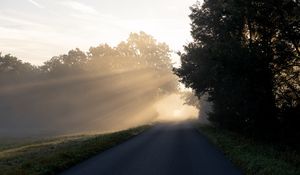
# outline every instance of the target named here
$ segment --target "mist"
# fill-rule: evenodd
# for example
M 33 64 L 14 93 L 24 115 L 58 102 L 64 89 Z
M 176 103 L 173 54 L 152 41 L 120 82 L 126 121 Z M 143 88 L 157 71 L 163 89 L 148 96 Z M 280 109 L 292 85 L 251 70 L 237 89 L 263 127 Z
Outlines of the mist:
M 196 119 L 198 116 L 198 110 L 195 106 L 187 105 L 182 97 L 179 93 L 177 94 L 173 94 L 169 95 L 162 98 L 154 104 L 155 108 L 158 113 L 157 121 L 180 121 L 192 119 Z
M 154 95 L 157 89 L 170 82 L 169 77 L 161 77 L 157 80 L 153 81 L 155 75 L 145 69 L 105 75 L 88 75 L 81 77 L 72 77 L 49 81 L 22 85 L 18 87 L 5 87 L 1 89 L 1 95 L 2 103 L 1 108 L 0 131 L 0 137 L 31 137 L 62 135 L 86 133 L 93 133 L 114 131 L 149 123 L 158 120 L 182 120 L 197 116 L 197 110 L 191 106 L 183 105 L 184 101 L 181 99 L 179 94 Z M 5 105 L 3 103 L 5 98 Z
M 178 79 L 173 73 L 168 46 L 162 43 L 157 43 L 151 36 L 141 33 L 139 34 L 132 34 L 126 42 L 121 42 L 119 46 L 114 48 L 107 45 L 100 45 L 96 47 L 91 47 L 89 53 L 84 53 L 78 49 L 72 50 L 67 54 L 53 58 L 37 68 L 8 55 L 1 58 L 4 73 L 0 78 L 1 83 L 0 92 L 0 109 L 1 113 L 0 124 L 0 137 L 13 137 L 17 138 L 28 137 L 39 137 L 93 133 L 111 132 L 157 121 L 183 120 L 198 116 L 197 109 L 191 106 L 184 105 L 184 100 L 180 96 L 178 88 Z
M 130 120 L 130 122 L 125 122 L 134 124 L 134 117 L 130 119 L 127 117 L 144 109 L 148 104 L 148 100 L 141 101 L 137 97 L 147 98 L 146 92 L 151 90 L 151 88 L 144 88 L 140 90 L 138 85 L 143 79 L 147 79 L 147 74 L 140 72 L 140 76 L 133 79 L 129 77 L 134 73 L 129 73 L 125 74 L 126 82 L 117 82 L 122 80 L 120 75 L 108 75 L 90 76 L 78 78 L 71 78 L 63 82 L 57 81 L 48 83 L 48 82 L 38 85 L 33 85 L 30 87 L 18 88 L 14 91 L 12 90 L 6 99 L 6 108 L 2 106 L 2 115 L 10 117 L 1 117 L 1 130 L 2 136 L 6 136 L 10 134 L 14 136 L 21 135 L 27 136 L 38 135 L 68 134 L 72 133 L 92 131 L 102 131 L 110 129 L 121 129 L 120 123 L 124 123 L 125 120 Z M 143 117 L 144 121 L 154 116 L 148 116 Z

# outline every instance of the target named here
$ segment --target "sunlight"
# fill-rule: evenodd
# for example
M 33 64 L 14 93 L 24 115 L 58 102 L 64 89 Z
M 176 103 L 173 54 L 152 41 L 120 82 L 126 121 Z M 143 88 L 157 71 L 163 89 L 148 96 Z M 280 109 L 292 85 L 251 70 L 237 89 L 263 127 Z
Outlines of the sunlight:
M 159 115 L 157 119 L 159 121 L 179 121 L 186 120 L 190 119 L 197 118 L 198 114 L 198 110 L 195 107 L 187 105 L 184 104 L 184 100 L 182 99 L 181 98 L 179 94 L 173 94 L 163 98 L 155 104 L 155 107 Z
M 178 109 L 177 109 L 173 111 L 173 116 L 177 116 L 175 117 L 180 116 L 182 115 L 182 111 Z

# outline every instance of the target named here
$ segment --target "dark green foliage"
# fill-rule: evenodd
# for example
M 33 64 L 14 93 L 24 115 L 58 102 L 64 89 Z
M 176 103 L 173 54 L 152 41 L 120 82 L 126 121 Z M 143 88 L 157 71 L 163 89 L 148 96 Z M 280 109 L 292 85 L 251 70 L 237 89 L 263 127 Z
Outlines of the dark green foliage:
M 244 1 L 240 0 L 206 0 L 202 5 L 196 4 L 191 8 L 192 34 L 194 41 L 185 47 L 185 52 L 181 54 L 182 67 L 174 71 L 185 85 L 194 89 L 198 97 L 208 92 L 213 105 L 213 111 L 210 115 L 210 120 L 219 126 L 257 136 L 277 137 L 280 133 L 283 138 L 293 132 L 292 138 L 299 135 L 299 130 L 294 130 L 296 125 L 300 123 L 299 119 L 300 93 L 300 56 L 299 51 L 300 37 L 300 5 L 298 1 L 289 0 L 279 1 L 273 0 L 269 1 L 259 0 Z

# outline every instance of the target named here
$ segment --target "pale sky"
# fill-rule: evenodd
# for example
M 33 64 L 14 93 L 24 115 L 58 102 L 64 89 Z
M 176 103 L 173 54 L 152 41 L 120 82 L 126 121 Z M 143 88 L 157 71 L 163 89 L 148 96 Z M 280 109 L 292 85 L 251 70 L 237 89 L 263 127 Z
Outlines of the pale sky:
M 114 46 L 121 41 L 126 40 L 130 32 L 136 32 L 143 31 L 155 37 L 158 41 L 167 43 L 173 51 L 177 51 L 182 50 L 182 46 L 191 41 L 190 30 L 190 20 L 188 16 L 190 13 L 189 7 L 194 4 L 197 0 L 0 0 L 0 51 L 3 54 L 11 54 L 25 61 L 35 64 L 40 64 L 54 56 L 66 53 L 71 49 L 78 48 L 84 51 L 88 51 L 89 47 L 98 45 L 102 43 L 107 43 Z

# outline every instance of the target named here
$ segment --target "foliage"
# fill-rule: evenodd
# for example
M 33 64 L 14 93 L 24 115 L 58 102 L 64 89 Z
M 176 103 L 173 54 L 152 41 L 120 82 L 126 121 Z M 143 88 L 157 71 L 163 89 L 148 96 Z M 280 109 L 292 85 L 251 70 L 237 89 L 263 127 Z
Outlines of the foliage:
M 186 86 L 193 88 L 199 98 L 207 92 L 210 96 L 209 100 L 213 102 L 213 111 L 210 115 L 210 120 L 219 126 L 257 136 L 277 137 L 280 133 L 283 140 L 288 134 L 291 138 L 300 137 L 300 132 L 294 128 L 300 123 L 299 115 L 300 107 L 300 80 L 299 76 L 300 66 L 300 56 L 299 52 L 300 34 L 300 5 L 297 1 L 289 0 L 280 1 L 274 0 L 270 1 L 258 0 L 245 1 L 239 0 L 205 0 L 202 6 L 198 3 L 191 7 L 192 33 L 194 41 L 185 46 L 185 52 L 181 54 L 182 67 L 174 70 Z
M 196 107 L 198 109 L 202 108 L 201 107 L 200 101 L 199 100 L 193 91 L 184 91 L 182 92 L 181 93 L 181 97 L 185 102 L 186 105 L 188 105 Z
M 8 54 L 9 55 L 6 55 L 2 56 L 0 51 L 0 82 L 2 85 L 8 84 L 19 81 L 22 82 L 28 79 L 28 78 L 32 78 L 34 76 L 38 73 L 38 68 L 34 66 L 29 63 L 24 63 L 20 60 L 19 60 L 15 57 Z
M 93 70 L 101 70 L 102 72 L 111 71 L 130 71 L 138 69 L 147 69 L 147 71 L 155 74 L 156 79 L 160 79 L 162 77 L 167 76 L 170 81 L 159 88 L 165 93 L 173 92 L 177 90 L 177 80 L 172 71 L 172 65 L 170 57 L 170 50 L 168 46 L 164 43 L 160 43 L 156 41 L 153 37 L 143 32 L 138 33 L 131 33 L 128 39 L 118 44 L 117 47 L 111 47 L 107 44 L 103 44 L 96 47 L 91 47 L 88 53 L 87 53 L 90 60 L 88 64 L 88 69 Z
M 29 63 L 24 63 L 17 58 L 10 55 L 0 55 L 0 81 L 18 81 L 19 77 L 26 77 L 28 81 L 29 74 L 42 77 L 54 78 L 85 73 L 100 73 L 105 74 L 113 72 L 132 71 L 140 69 L 146 69 L 157 75 L 157 78 L 167 75 L 171 80 L 169 86 L 164 87 L 166 91 L 173 91 L 177 89 L 177 85 L 175 76 L 172 76 L 172 65 L 170 57 L 170 48 L 164 43 L 157 42 L 153 37 L 143 32 L 139 33 L 131 33 L 127 41 L 120 42 L 117 47 L 112 47 L 106 44 L 102 44 L 96 47 L 91 47 L 87 53 L 85 53 L 79 49 L 71 50 L 66 54 L 53 57 L 42 65 L 38 67 L 34 66 Z

